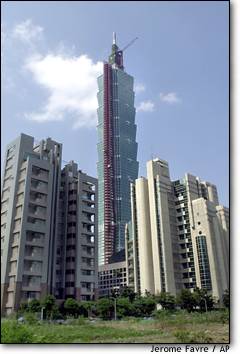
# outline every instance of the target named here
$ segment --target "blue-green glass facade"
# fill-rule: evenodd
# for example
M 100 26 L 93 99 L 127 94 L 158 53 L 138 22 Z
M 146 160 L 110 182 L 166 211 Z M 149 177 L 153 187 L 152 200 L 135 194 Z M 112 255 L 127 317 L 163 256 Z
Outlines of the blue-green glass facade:
M 113 200 L 115 212 L 114 252 L 118 252 L 125 247 L 125 237 L 124 235 L 126 223 L 130 221 L 131 217 L 130 194 L 130 182 L 135 180 L 138 176 L 137 148 L 136 137 L 135 111 L 134 102 L 133 77 L 129 75 L 122 69 L 113 64 L 111 67 L 111 96 L 112 112 L 111 116 L 113 129 L 112 134 L 113 158 L 113 175 L 112 179 L 114 194 Z M 104 167 L 104 132 L 104 74 L 98 78 L 98 162 L 97 166 L 98 174 L 98 217 L 99 223 L 98 230 L 99 250 L 98 248 L 99 266 L 107 262 L 104 256 L 105 251 L 104 240 L 106 236 L 104 230 Z

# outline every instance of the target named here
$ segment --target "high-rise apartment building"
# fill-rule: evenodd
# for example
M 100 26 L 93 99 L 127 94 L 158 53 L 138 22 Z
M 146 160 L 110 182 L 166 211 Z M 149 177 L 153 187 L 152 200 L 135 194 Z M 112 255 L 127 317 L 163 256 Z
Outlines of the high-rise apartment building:
M 52 265 L 54 254 L 54 240 L 56 236 L 57 202 L 57 196 L 60 185 L 61 161 L 62 145 L 49 138 L 34 145 L 34 137 L 22 134 L 7 147 L 2 177 L 1 208 L 1 306 L 3 314 L 8 314 L 17 309 L 21 301 L 27 301 L 28 299 L 39 298 L 50 291 L 52 279 Z
M 94 300 L 97 294 L 97 278 L 98 274 L 97 253 L 97 179 L 86 174 L 79 170 L 77 164 L 71 161 L 62 169 L 61 176 L 61 182 L 59 203 L 58 226 L 56 245 L 56 251 L 54 265 L 53 292 L 57 298 L 63 299 L 70 297 L 80 300 Z
M 131 217 L 130 194 L 130 182 L 136 180 L 138 173 L 137 150 L 133 83 L 133 77 L 126 73 L 123 66 L 123 53 L 116 44 L 115 36 L 112 47 L 112 52 L 109 58 L 109 62 L 104 62 L 103 73 L 98 79 L 98 157 L 98 186 L 99 190 L 98 199 L 99 226 L 98 230 L 99 248 L 98 246 L 99 260 L 99 265 L 107 264 L 111 256 L 125 247 L 125 224 L 130 221 Z
M 155 294 L 165 291 L 175 294 L 182 288 L 193 289 L 197 287 L 206 289 L 216 298 L 221 299 L 223 293 L 229 286 L 229 260 L 228 209 L 219 205 L 216 186 L 207 182 L 203 182 L 198 178 L 187 173 L 182 180 L 171 182 L 167 161 L 156 159 L 147 162 L 147 179 L 142 177 L 136 180 L 131 186 L 131 194 L 132 216 L 131 222 L 126 225 L 125 235 L 126 251 L 127 284 L 135 290 L 144 294 L 145 290 Z
M 187 174 L 182 179 L 173 182 L 175 199 L 176 214 L 178 225 L 177 231 L 181 253 L 182 276 L 184 287 L 192 289 L 196 287 L 204 288 L 211 292 L 215 297 L 221 299 L 224 290 L 229 289 L 229 214 L 228 209 L 220 205 L 219 206 L 218 195 L 216 186 L 208 182 L 203 182 L 197 177 Z
M 60 301 L 70 296 L 79 300 L 90 300 L 96 297 L 97 291 L 97 180 L 78 170 L 77 164 L 71 161 L 61 172 L 61 163 L 62 145 L 49 138 L 38 143 L 34 144 L 34 137 L 22 134 L 7 147 L 2 177 L 1 208 L 1 306 L 3 314 L 8 314 L 18 309 L 21 302 L 26 302 L 30 299 L 40 299 L 49 293 L 55 295 Z
M 147 179 L 142 177 L 137 179 L 131 186 L 132 216 L 132 223 L 126 227 L 126 245 L 128 278 L 137 279 L 134 283 L 135 291 L 140 291 L 143 295 L 146 290 L 154 294 L 165 291 L 174 294 L 181 288 L 181 274 L 178 242 L 176 232 L 177 228 L 176 223 L 173 190 L 170 179 L 168 165 L 166 161 L 157 159 L 147 163 Z M 131 226 L 131 232 L 128 231 Z

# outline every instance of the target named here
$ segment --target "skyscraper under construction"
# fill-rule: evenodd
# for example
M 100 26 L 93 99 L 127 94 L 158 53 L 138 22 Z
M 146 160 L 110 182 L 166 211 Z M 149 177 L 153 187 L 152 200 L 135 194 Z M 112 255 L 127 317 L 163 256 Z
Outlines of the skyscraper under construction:
M 131 218 L 130 195 L 130 182 L 135 180 L 138 176 L 137 148 L 133 83 L 135 79 L 125 72 L 123 64 L 123 52 L 126 47 L 120 51 L 116 43 L 116 36 L 114 33 L 113 38 L 112 51 L 108 61 L 103 63 L 103 73 L 98 79 L 98 176 L 99 190 L 98 194 L 99 226 L 99 265 L 108 264 L 110 257 L 125 247 L 124 235 L 125 225 Z

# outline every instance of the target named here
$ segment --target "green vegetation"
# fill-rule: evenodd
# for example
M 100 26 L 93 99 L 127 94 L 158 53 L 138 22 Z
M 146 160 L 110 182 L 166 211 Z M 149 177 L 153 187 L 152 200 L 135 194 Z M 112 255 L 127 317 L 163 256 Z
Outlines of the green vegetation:
M 225 291 L 223 295 L 223 303 L 226 308 L 229 308 L 230 306 L 230 295 L 229 290 L 225 290 Z
M 131 318 L 114 321 L 109 321 L 99 320 L 91 321 L 86 318 L 81 317 L 76 319 L 72 318 L 66 320 L 64 324 L 51 323 L 38 321 L 33 324 L 24 323 L 20 324 L 14 319 L 9 320 L 5 319 L 2 323 L 2 343 L 210 343 L 215 342 L 224 343 L 228 342 L 228 322 L 223 323 L 223 318 L 228 319 L 228 310 L 214 311 L 205 313 L 197 312 L 189 313 L 188 311 L 180 310 L 176 311 L 162 310 L 156 312 L 154 318 L 145 320 L 142 318 Z
M 48 295 L 40 301 L 35 299 L 27 303 L 22 304 L 18 312 L 2 320 L 2 343 L 114 343 L 211 343 L 215 342 L 224 343 L 228 342 L 229 302 L 229 293 L 225 292 L 223 299 L 225 309 L 214 309 L 214 299 L 203 290 L 197 289 L 192 293 L 186 289 L 182 290 L 176 298 L 168 293 L 161 293 L 156 296 L 146 293 L 144 297 L 134 293 L 131 289 L 126 287 L 118 293 L 114 293 L 108 298 L 102 298 L 97 301 L 78 302 L 70 297 L 60 304 L 52 295 Z M 162 310 L 156 310 L 157 303 L 161 305 Z M 115 316 L 115 308 L 117 321 L 113 320 Z M 44 321 L 40 320 L 43 316 Z

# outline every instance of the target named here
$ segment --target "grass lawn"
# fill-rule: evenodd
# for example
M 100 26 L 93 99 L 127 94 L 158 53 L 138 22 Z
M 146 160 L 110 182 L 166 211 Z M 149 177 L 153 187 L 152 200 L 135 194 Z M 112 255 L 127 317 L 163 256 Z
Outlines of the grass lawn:
M 3 319 L 2 324 L 2 343 L 226 343 L 229 341 L 228 312 L 216 311 L 205 313 L 187 313 L 183 311 L 179 311 L 172 314 L 163 312 L 158 318 L 147 320 L 133 318 L 124 320 L 114 321 L 100 321 L 92 322 L 81 319 L 73 320 L 68 324 L 51 324 L 47 323 L 39 324 L 19 324 L 14 320 Z

